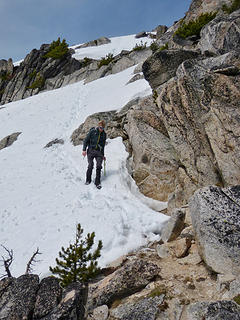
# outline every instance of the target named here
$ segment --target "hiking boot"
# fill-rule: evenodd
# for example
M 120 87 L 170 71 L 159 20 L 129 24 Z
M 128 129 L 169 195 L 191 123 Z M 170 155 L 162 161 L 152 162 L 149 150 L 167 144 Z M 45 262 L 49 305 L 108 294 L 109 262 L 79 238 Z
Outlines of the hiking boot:
M 97 190 L 98 189 L 101 189 L 102 188 L 101 184 L 100 184 L 96 185 Z
M 86 180 L 85 185 L 89 185 L 91 182 L 92 181 L 87 181 Z

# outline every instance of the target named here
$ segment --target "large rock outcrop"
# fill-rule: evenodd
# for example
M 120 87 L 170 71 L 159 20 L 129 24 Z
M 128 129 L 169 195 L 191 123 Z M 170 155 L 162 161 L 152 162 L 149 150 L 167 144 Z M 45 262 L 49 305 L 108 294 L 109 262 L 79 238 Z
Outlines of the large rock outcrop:
M 207 266 L 216 272 L 220 273 L 229 274 L 227 273 L 238 275 L 240 271 L 240 267 L 239 263 L 240 259 L 240 252 L 239 248 L 240 240 L 240 186 L 238 186 L 222 189 L 212 186 L 198 190 L 190 200 L 190 209 L 193 227 L 196 234 L 196 239 L 199 247 L 200 253 Z
M 231 301 L 226 301 L 222 300 L 224 301 L 208 302 L 200 302 L 190 305 L 187 309 L 187 320 L 220 320 L 239 320 L 240 318 L 240 308 L 235 302 Z
M 237 52 L 233 52 L 214 58 L 210 58 L 199 61 L 191 60 L 186 61 L 178 68 L 176 77 L 169 81 L 161 87 L 157 102 L 161 115 L 162 120 L 166 129 L 172 145 L 175 151 L 175 156 L 179 163 L 179 167 L 175 183 L 176 187 L 172 199 L 173 206 L 178 207 L 186 203 L 195 190 L 202 186 L 212 184 L 216 184 L 222 186 L 232 185 L 240 183 L 239 176 L 240 162 L 238 160 L 239 147 L 240 147 L 238 139 L 239 133 L 239 105 L 240 93 L 239 80 L 240 76 L 239 71 L 239 56 Z
M 0 281 L 0 320 L 24 320 L 22 319 L 34 320 L 42 319 L 47 320 L 76 320 L 83 319 L 85 311 L 84 307 L 85 307 L 87 296 L 87 288 L 79 283 L 73 283 L 63 290 L 60 286 L 58 280 L 52 277 L 44 278 L 39 284 L 39 276 L 26 274 L 17 278 L 5 278 Z
M 199 55 L 199 53 L 195 51 L 181 50 L 162 50 L 160 49 L 150 57 L 143 63 L 143 68 L 142 68 L 145 79 L 148 81 L 152 89 L 155 89 L 176 75 L 176 71 L 180 64 L 185 60 L 197 58 Z
M 201 31 L 200 40 L 197 47 L 203 52 L 208 51 L 217 54 L 222 54 L 234 50 L 239 50 L 240 44 L 240 10 L 234 12 L 230 15 L 226 15 L 218 16 L 204 27 Z
M 72 73 L 82 67 L 81 63 L 75 59 L 71 57 L 71 50 L 61 59 L 44 58 L 49 49 L 49 45 L 42 45 L 39 50 L 34 49 L 29 53 L 19 67 L 15 68 L 14 72 L 11 75 L 11 77 L 4 77 L 4 87 L 1 87 L 0 98 L 1 104 L 22 99 L 38 93 L 46 88 L 46 80 L 54 77 L 58 76 L 62 77 Z M 2 84 L 0 79 L 0 81 L 0 87 Z
M 34 308 L 36 293 L 38 289 L 39 279 L 37 275 L 24 275 L 16 279 L 14 278 L 9 279 L 7 278 L 0 282 L 0 317 L 1 320 L 16 320 L 29 319 L 33 312 Z M 2 291 L 1 287 L 4 287 Z
M 212 12 L 220 11 L 223 5 L 227 5 L 228 6 L 232 4 L 232 1 L 230 0 L 193 0 L 185 16 L 185 22 L 196 19 L 198 17 L 202 14 Z
M 153 263 L 138 259 L 139 260 L 128 261 L 124 266 L 120 268 L 116 271 L 95 284 L 90 285 L 89 288 L 88 301 L 87 306 L 88 310 L 91 310 L 98 306 L 104 305 L 105 304 L 109 306 L 116 300 L 122 298 L 138 291 L 145 287 L 146 285 L 158 275 L 160 271 L 158 267 Z

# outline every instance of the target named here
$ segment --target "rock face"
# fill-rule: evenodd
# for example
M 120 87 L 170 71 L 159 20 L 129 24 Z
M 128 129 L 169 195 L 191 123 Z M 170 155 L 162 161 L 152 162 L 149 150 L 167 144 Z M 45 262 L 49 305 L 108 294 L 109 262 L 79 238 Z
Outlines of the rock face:
M 142 70 L 145 78 L 149 83 L 153 89 L 155 89 L 176 75 L 176 71 L 180 64 L 185 60 L 197 58 L 199 55 L 196 51 L 178 50 L 162 50 L 160 49 L 144 62 Z
M 7 61 L 4 59 L 0 60 L 0 75 L 5 75 L 3 74 L 7 75 L 5 74 L 10 75 L 12 75 L 14 68 L 13 63 L 11 58 Z
M 33 316 L 33 319 L 40 319 L 47 315 L 57 306 L 61 299 L 62 294 L 62 290 L 57 279 L 53 277 L 47 277 L 42 280 L 40 284 L 36 299 Z
M 114 302 L 114 300 L 123 298 L 125 296 L 129 295 L 138 291 L 144 287 L 159 273 L 159 269 L 156 265 L 152 263 L 148 263 L 142 259 L 128 262 L 126 265 L 116 271 L 112 274 L 95 284 L 94 284 L 89 287 L 88 302 L 87 307 L 89 311 L 97 307 L 105 304 L 109 306 Z
M 157 101 L 161 116 L 171 142 L 171 144 L 175 151 L 175 159 L 178 160 L 179 166 L 175 182 L 176 188 L 171 200 L 173 207 L 180 207 L 186 203 L 188 199 L 197 188 L 211 184 L 216 184 L 221 186 L 238 184 L 240 163 L 238 160 L 239 144 L 237 140 L 239 124 L 239 103 L 240 95 L 239 78 L 240 74 L 224 74 L 225 71 L 239 68 L 239 57 L 237 52 L 231 52 L 230 53 L 214 58 L 203 59 L 198 62 L 195 60 L 189 60 L 182 63 L 178 69 L 175 77 L 162 86 Z
M 204 319 L 207 320 L 217 320 L 224 319 L 239 320 L 240 318 L 240 307 L 235 303 L 231 301 L 226 301 L 222 300 L 224 301 L 210 302 L 211 303 L 205 302 L 201 302 L 190 305 L 187 310 L 187 320 L 200 320 Z
M 163 25 L 159 25 L 156 29 L 156 39 L 159 39 L 167 30 L 168 29 L 167 26 Z
M 196 19 L 199 16 L 204 13 L 206 13 L 214 11 L 214 12 L 220 10 L 224 4 L 228 5 L 228 6 L 232 4 L 232 1 L 230 0 L 193 0 L 187 12 L 185 17 L 185 21 L 187 22 L 190 20 Z
M 136 319 L 141 320 L 155 320 L 157 315 L 159 314 L 160 307 L 163 302 L 163 296 L 164 298 L 163 294 L 162 296 L 151 298 L 152 297 L 143 299 L 138 302 L 132 304 L 128 303 L 122 305 L 112 310 L 111 315 L 115 318 L 113 319 L 126 320 Z
M 18 278 L 5 278 L 0 281 L 0 320 L 36 320 L 40 319 L 49 320 L 76 320 L 83 319 L 85 311 L 84 305 L 85 307 L 87 296 L 87 288 L 79 283 L 73 283 L 63 290 L 61 289 L 58 281 L 56 278 L 50 277 L 43 279 L 39 285 L 39 277 L 36 275 L 24 275 Z
M 195 231 L 197 241 L 202 258 L 209 267 L 216 272 L 221 273 L 228 274 L 228 273 L 237 275 L 240 271 L 240 267 L 239 263 L 240 259 L 239 245 L 240 241 L 240 207 L 239 203 L 240 197 L 240 186 L 231 187 L 223 189 L 212 186 L 197 191 L 191 199 L 189 203 L 193 226 Z
M 222 16 L 218 16 L 208 24 L 201 30 L 201 37 L 199 43 L 197 47 L 203 52 L 208 51 L 212 52 L 216 54 L 222 54 L 234 50 L 239 50 L 240 42 L 240 10 L 234 12 L 230 15 Z
M 29 319 L 33 312 L 36 294 L 38 288 L 39 280 L 38 276 L 34 275 L 24 275 L 16 279 L 13 278 L 9 285 L 1 292 L 0 301 L 0 320 L 16 320 Z
M 58 305 L 46 316 L 40 319 L 47 320 L 77 320 L 82 319 L 84 318 L 86 298 L 86 289 L 79 283 L 72 283 L 64 290 L 62 299 Z
M 1 104 L 3 104 L 25 98 L 38 93 L 46 88 L 46 84 L 45 83 L 47 79 L 52 78 L 58 76 L 62 77 L 66 75 L 70 74 L 77 70 L 81 68 L 81 63 L 71 57 L 71 53 L 70 50 L 64 58 L 60 59 L 45 58 L 44 56 L 48 51 L 50 45 L 42 45 L 39 51 L 35 49 L 31 51 L 31 53 L 27 55 L 23 62 L 16 69 L 11 76 L 4 79 L 4 83 L 0 83 L 1 92 L 0 93 L 0 98 Z
M 141 192 L 147 196 L 157 200 L 166 201 L 169 193 L 174 189 L 172 183 L 174 180 L 178 164 L 175 158 L 174 151 L 171 145 L 163 123 L 160 118 L 158 111 L 151 97 L 147 97 L 147 98 L 139 100 L 137 104 L 131 107 L 126 116 L 124 127 L 128 137 L 129 148 L 131 152 L 130 162 L 132 163 L 132 175 L 136 182 Z

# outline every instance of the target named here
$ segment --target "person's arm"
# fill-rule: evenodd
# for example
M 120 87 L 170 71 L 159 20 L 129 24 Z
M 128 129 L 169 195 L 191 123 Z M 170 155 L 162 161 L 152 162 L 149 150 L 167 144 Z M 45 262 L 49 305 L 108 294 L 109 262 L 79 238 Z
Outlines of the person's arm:
M 85 158 L 86 154 L 86 149 L 90 142 L 90 139 L 91 131 L 89 131 L 83 142 L 83 149 L 82 154 Z

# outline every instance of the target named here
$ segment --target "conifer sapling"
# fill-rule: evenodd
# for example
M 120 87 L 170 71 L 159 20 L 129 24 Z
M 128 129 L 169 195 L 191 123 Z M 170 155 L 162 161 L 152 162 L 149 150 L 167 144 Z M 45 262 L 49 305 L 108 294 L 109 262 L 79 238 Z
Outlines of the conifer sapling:
M 58 275 L 61 282 L 62 286 L 66 286 L 73 282 L 79 281 L 80 282 L 85 283 L 96 276 L 100 269 L 97 265 L 97 260 L 100 256 L 100 252 L 102 248 L 102 241 L 99 241 L 97 247 L 94 251 L 90 252 L 94 243 L 95 232 L 88 233 L 84 240 L 80 238 L 82 238 L 83 230 L 80 224 L 77 224 L 76 229 L 76 238 L 74 243 L 69 245 L 69 246 L 66 250 L 63 246 L 59 254 L 60 259 L 56 258 L 57 266 L 53 268 L 51 267 L 49 268 L 52 273 Z

